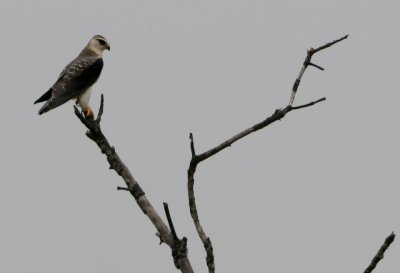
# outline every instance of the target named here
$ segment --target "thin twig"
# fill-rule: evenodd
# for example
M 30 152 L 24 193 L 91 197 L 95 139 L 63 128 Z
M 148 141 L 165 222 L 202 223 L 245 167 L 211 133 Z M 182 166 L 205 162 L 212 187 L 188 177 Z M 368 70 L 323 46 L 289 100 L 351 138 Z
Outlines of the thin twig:
M 101 117 L 103 113 L 104 102 L 104 98 L 102 94 L 98 115 L 96 119 L 86 117 L 74 106 L 75 114 L 88 130 L 85 134 L 97 144 L 103 154 L 105 154 L 111 169 L 115 170 L 119 176 L 121 176 L 127 187 L 118 187 L 117 190 L 128 190 L 134 198 L 140 208 L 153 224 L 157 230 L 161 241 L 164 242 L 172 249 L 174 248 L 174 240 L 169 229 L 147 198 L 144 192 L 137 181 L 132 175 L 130 171 L 117 154 L 114 147 L 110 145 L 108 141 L 102 132 L 100 125 Z M 184 252 L 185 248 L 182 246 L 180 251 L 175 262 L 179 265 L 180 272 L 189 273 L 193 273 L 193 270 L 187 256 L 187 252 Z
M 311 63 L 311 58 L 314 53 L 331 46 L 347 38 L 347 35 L 332 42 L 326 44 L 316 49 L 311 49 L 307 51 L 307 55 L 299 74 L 294 83 L 288 105 L 282 109 L 277 109 L 273 114 L 262 121 L 235 135 L 227 140 L 203 153 L 196 155 L 194 145 L 193 134 L 190 132 L 190 147 L 192 155 L 187 173 L 188 193 L 190 212 L 199 237 L 203 243 L 207 256 L 206 260 L 209 273 L 215 273 L 215 264 L 212 244 L 210 239 L 206 234 L 200 222 L 198 214 L 194 191 L 194 177 L 198 164 L 228 147 L 237 141 L 250 134 L 264 128 L 274 122 L 282 119 L 285 115 L 291 111 L 309 107 L 325 100 L 327 98 L 323 98 L 306 104 L 293 107 L 292 105 L 302 77 L 307 67 L 310 65 L 319 69 L 324 70 L 321 66 Z
M 176 233 L 172 219 L 170 215 L 170 213 L 168 205 L 165 201 L 163 204 L 165 212 L 171 233 L 174 240 L 178 240 L 178 237 Z
M 315 67 L 320 70 L 324 71 L 324 68 L 320 66 L 310 62 L 309 65 Z
M 98 115 L 96 119 L 96 121 L 99 125 L 100 124 L 102 115 L 103 115 L 104 107 L 104 96 L 105 95 L 101 94 L 101 98 L 99 110 Z
M 168 205 L 165 201 L 164 204 L 163 202 L 165 212 L 171 232 L 173 239 L 172 254 L 176 268 L 179 269 L 180 265 L 179 260 L 187 256 L 187 239 L 184 237 L 181 239 L 178 238 L 170 213 Z
M 293 105 L 294 99 L 302 78 L 303 76 L 305 71 L 309 65 L 313 66 L 321 70 L 325 70 L 322 67 L 311 62 L 312 56 L 316 53 L 348 38 L 348 35 L 346 35 L 341 38 L 328 43 L 315 49 L 314 48 L 308 49 L 307 54 L 297 78 L 296 79 L 293 85 L 292 91 L 288 105 Z
M 189 135 L 190 143 L 190 145 L 192 157 L 194 157 L 196 155 L 194 143 L 193 135 L 191 132 Z
M 322 98 L 317 100 L 306 104 L 292 107 L 292 110 L 295 110 L 304 108 L 309 107 L 313 105 L 326 100 L 326 98 L 324 97 Z
M 384 254 L 385 252 L 394 240 L 395 239 L 395 235 L 393 231 L 385 240 L 383 244 L 380 248 L 379 250 L 372 260 L 370 264 L 366 269 L 364 272 L 365 273 L 371 273 L 375 268 L 379 262 L 381 260 L 384 258 Z
M 321 98 L 321 99 L 302 105 L 293 107 L 291 106 L 287 106 L 282 109 L 278 109 L 270 116 L 264 120 L 239 133 L 235 135 L 229 139 L 223 142 L 219 145 L 195 157 L 196 165 L 202 161 L 203 161 L 219 152 L 228 147 L 231 147 L 232 144 L 246 136 L 259 130 L 264 128 L 272 123 L 280 120 L 286 116 L 286 114 L 294 110 L 297 110 L 303 108 L 309 107 L 323 101 L 327 98 Z
M 349 35 L 346 35 L 338 39 L 328 43 L 315 49 L 311 48 L 311 55 L 329 47 L 344 40 L 348 38 Z

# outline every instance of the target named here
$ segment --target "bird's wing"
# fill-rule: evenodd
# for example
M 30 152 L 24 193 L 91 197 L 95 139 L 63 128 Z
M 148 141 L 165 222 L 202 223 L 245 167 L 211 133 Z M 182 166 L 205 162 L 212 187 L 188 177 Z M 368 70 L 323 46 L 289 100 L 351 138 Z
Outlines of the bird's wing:
M 90 56 L 84 57 L 80 56 L 70 63 L 62 72 L 56 82 L 51 88 L 51 96 L 39 111 L 40 115 L 66 102 L 71 99 L 79 97 L 81 95 L 96 82 L 100 75 L 103 65 L 103 61 L 101 57 Z

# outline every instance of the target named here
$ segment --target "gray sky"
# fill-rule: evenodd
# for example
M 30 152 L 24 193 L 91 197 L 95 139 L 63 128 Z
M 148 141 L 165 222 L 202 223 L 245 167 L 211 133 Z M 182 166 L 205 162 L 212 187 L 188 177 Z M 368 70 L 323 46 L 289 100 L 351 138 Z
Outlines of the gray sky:
M 36 115 L 39 107 L 32 102 L 51 86 L 63 68 L 96 33 L 106 36 L 111 44 L 111 52 L 104 53 L 105 67 L 92 95 L 91 103 L 97 111 L 101 92 L 105 94 L 104 132 L 141 184 L 152 203 L 162 213 L 162 201 L 168 201 L 179 235 L 188 236 L 190 258 L 196 272 L 206 272 L 205 254 L 190 217 L 186 189 L 186 173 L 190 155 L 188 132 L 194 132 L 197 151 L 204 151 L 243 129 L 263 119 L 288 101 L 291 87 L 309 47 L 318 46 L 347 34 L 350 39 L 315 56 L 314 61 L 327 69 L 323 72 L 310 68 L 305 74 L 295 104 L 305 103 L 326 95 L 327 101 L 308 109 L 292 113 L 280 122 L 248 137 L 198 167 L 195 187 L 199 212 L 204 227 L 214 244 L 217 272 L 332 273 L 363 272 L 389 232 L 400 230 L 398 164 L 400 131 L 398 127 L 399 23 L 399 1 L 239 1 L 231 0 L 77 1 L 19 1 L 3 0 L 0 4 L 1 61 L 0 65 L 2 98 L 0 121 L 2 125 L 0 191 L 0 271 L 9 273 L 138 272 L 176 272 L 167 246 L 160 246 L 153 227 L 128 194 L 115 189 L 124 182 L 114 173 L 108 170 L 107 162 L 96 146 L 84 136 L 85 130 L 73 113 L 71 102 L 42 116 Z M 400 244 L 395 242 L 375 272 L 395 273 L 400 271 Z

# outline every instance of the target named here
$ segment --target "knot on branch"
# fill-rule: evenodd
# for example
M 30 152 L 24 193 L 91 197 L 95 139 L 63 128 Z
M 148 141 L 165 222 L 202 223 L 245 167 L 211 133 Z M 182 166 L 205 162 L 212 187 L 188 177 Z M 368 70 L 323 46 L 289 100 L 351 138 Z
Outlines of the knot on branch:
M 163 203 L 165 212 L 167 218 L 173 241 L 171 246 L 174 263 L 177 269 L 181 268 L 180 267 L 180 262 L 181 260 L 186 258 L 188 250 L 187 249 L 187 239 L 188 238 L 184 237 L 181 239 L 178 238 L 172 219 L 170 213 L 168 205 L 166 202 Z
M 132 195 L 134 196 L 135 200 L 138 200 L 141 196 L 145 195 L 145 193 L 142 189 L 139 184 L 136 183 L 134 184 L 130 186 L 129 185 L 129 190 Z
M 145 195 L 145 193 L 139 185 L 140 184 L 134 183 L 136 184 L 133 184 L 128 187 L 123 187 L 119 186 L 118 185 L 117 190 L 129 191 L 135 199 L 136 200 L 138 200 L 140 197 Z
M 187 239 L 188 238 L 184 237 L 181 239 L 174 240 L 172 250 L 172 254 L 175 265 L 178 270 L 180 268 L 179 261 L 187 257 L 188 250 L 187 249 Z

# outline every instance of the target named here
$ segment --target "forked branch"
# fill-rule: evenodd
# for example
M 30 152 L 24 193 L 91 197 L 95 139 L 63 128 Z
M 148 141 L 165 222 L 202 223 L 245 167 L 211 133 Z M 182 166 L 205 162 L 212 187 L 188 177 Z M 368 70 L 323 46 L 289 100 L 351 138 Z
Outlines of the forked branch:
M 316 53 L 331 46 L 348 38 L 348 34 L 338 39 L 328 43 L 315 49 L 314 48 L 310 48 L 307 52 L 307 54 L 302 67 L 297 78 L 296 79 L 293 85 L 292 91 L 288 105 L 292 106 L 299 86 L 303 75 L 308 66 L 312 66 L 317 68 L 321 70 L 325 70 L 322 67 L 315 64 L 311 62 L 312 56 Z
M 188 253 L 187 246 L 187 239 L 188 238 L 184 237 L 181 239 L 178 237 L 171 217 L 169 209 L 168 204 L 164 202 L 163 204 L 168 223 L 170 228 L 173 240 L 172 253 L 172 254 L 176 268 L 179 269 L 180 265 L 179 261 L 187 256 L 187 251 Z
M 213 249 L 211 240 L 206 234 L 200 222 L 198 214 L 194 191 L 194 177 L 198 164 L 228 147 L 237 141 L 250 134 L 264 128 L 274 122 L 282 119 L 288 113 L 292 111 L 312 106 L 325 100 L 325 97 L 306 104 L 297 106 L 292 106 L 299 86 L 304 73 L 308 66 L 312 66 L 324 71 L 322 67 L 311 62 L 312 56 L 316 53 L 333 45 L 345 39 L 349 36 L 347 35 L 339 39 L 333 41 L 315 49 L 312 48 L 308 50 L 305 60 L 299 74 L 294 83 L 290 97 L 289 104 L 283 108 L 275 110 L 273 114 L 262 121 L 235 135 L 218 145 L 201 154 L 196 155 L 194 142 L 192 133 L 190 133 L 190 143 L 191 155 L 192 155 L 187 173 L 188 195 L 190 211 L 196 229 L 199 237 L 203 243 L 206 253 L 206 260 L 209 273 L 215 273 L 215 266 Z
M 127 167 L 121 160 L 114 147 L 110 145 L 108 141 L 102 132 L 100 125 L 101 117 L 103 113 L 104 103 L 104 98 L 102 94 L 99 112 L 97 118 L 87 117 L 74 106 L 75 114 L 86 127 L 88 130 L 85 135 L 97 144 L 103 154 L 105 154 L 111 169 L 115 170 L 119 176 L 123 179 L 127 187 L 118 187 L 119 190 L 125 190 L 130 192 L 143 212 L 150 220 L 156 228 L 160 238 L 164 242 L 173 250 L 176 248 L 175 241 L 168 227 L 164 222 L 147 198 L 144 192 Z M 175 263 L 183 273 L 193 273 L 193 270 L 187 256 L 187 252 L 180 251 L 174 260 Z

